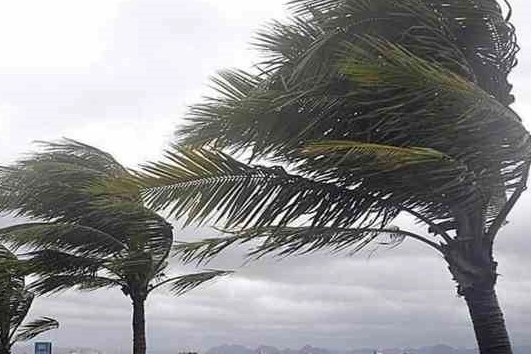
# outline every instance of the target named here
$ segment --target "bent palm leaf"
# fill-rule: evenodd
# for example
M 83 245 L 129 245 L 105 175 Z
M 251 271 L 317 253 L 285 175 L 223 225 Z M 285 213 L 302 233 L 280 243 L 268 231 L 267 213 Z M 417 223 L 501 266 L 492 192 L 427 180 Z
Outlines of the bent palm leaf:
M 143 166 L 143 172 L 138 174 L 137 180 L 145 189 L 143 193 L 147 204 L 152 207 L 162 210 L 169 208 L 171 216 L 180 217 L 187 215 L 187 222 L 197 221 L 202 222 L 213 215 L 217 215 L 217 221 L 224 220 L 225 226 L 247 226 L 262 227 L 274 224 L 283 225 L 303 217 L 309 218 L 313 224 L 323 226 L 330 223 L 336 226 L 352 225 L 360 220 L 368 225 L 389 222 L 397 213 L 399 207 L 361 190 L 341 188 L 332 183 L 323 183 L 288 174 L 282 167 L 248 166 L 222 153 L 205 150 L 177 149 L 167 152 L 168 162 L 154 163 Z
M 164 280 L 150 288 L 150 291 L 162 286 L 168 285 L 172 294 L 176 296 L 180 296 L 215 278 L 229 275 L 233 273 L 232 271 L 210 270 L 206 270 L 206 271 L 178 276 L 167 279 Z
M 20 327 L 17 333 L 13 338 L 14 342 L 27 341 L 34 338 L 40 334 L 53 329 L 57 329 L 59 327 L 59 323 L 54 319 L 48 317 L 44 317 L 33 321 Z
M 357 252 L 376 239 L 386 237 L 385 243 L 396 245 L 407 237 L 411 237 L 427 244 L 441 252 L 441 248 L 436 243 L 416 234 L 393 227 L 379 229 L 375 228 L 368 228 L 352 229 L 325 227 L 274 227 L 254 228 L 236 231 L 226 231 L 232 236 L 205 239 L 197 242 L 178 242 L 174 247 L 175 254 L 182 262 L 202 264 L 207 263 L 228 247 L 234 245 L 240 245 L 252 242 L 259 242 L 248 252 L 248 258 L 257 259 L 270 254 L 278 256 L 285 256 L 309 254 L 323 249 L 327 249 L 336 252 L 347 250 Z

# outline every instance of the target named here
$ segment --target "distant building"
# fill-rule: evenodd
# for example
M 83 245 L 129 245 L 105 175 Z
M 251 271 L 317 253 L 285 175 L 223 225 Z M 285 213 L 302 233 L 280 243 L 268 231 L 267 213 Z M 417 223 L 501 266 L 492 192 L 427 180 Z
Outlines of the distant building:
M 35 354 L 52 354 L 52 343 L 50 342 L 36 342 L 35 345 Z

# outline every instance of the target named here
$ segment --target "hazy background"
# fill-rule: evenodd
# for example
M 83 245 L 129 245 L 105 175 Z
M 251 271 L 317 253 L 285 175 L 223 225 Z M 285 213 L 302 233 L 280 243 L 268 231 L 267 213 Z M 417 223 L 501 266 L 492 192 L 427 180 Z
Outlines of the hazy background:
M 6 164 L 33 148 L 31 141 L 56 139 L 65 136 L 92 144 L 110 152 L 128 166 L 159 157 L 189 105 L 199 101 L 202 94 L 208 93 L 208 77 L 224 67 L 248 67 L 257 57 L 248 47 L 253 33 L 267 20 L 286 16 L 282 0 L 153 0 L 33 1 L 0 1 L 0 163 Z M 367 253 L 353 258 L 323 254 L 282 261 L 266 260 L 238 270 L 237 274 L 195 291 L 181 298 L 173 298 L 162 291 L 150 298 L 147 309 L 149 347 L 153 349 L 201 349 L 224 343 L 238 343 L 251 346 L 262 344 L 299 347 L 305 344 L 335 348 L 371 346 L 419 346 L 440 343 L 471 347 L 476 345 L 464 302 L 456 296 L 455 287 L 442 259 L 429 249 L 409 241 L 399 249 L 380 252 L 368 259 Z M 41 338 L 49 338 L 58 346 L 87 346 L 128 352 L 130 344 L 130 303 L 119 291 L 102 291 L 87 294 L 71 293 L 37 300 L 31 315 L 51 315 L 61 321 L 61 329 Z M 499 234 L 496 256 L 500 263 L 499 295 L 514 342 L 518 345 L 530 345 L 531 305 L 530 217 L 531 194 L 527 192 L 510 217 L 510 223 Z M 517 27 L 521 45 L 520 62 L 512 77 L 518 102 L 513 106 L 529 125 L 531 117 L 531 39 L 530 10 L 525 0 L 513 0 L 514 23 Z M 241 251 L 232 251 L 214 265 L 233 269 L 241 265 Z M 182 239 L 210 236 L 209 230 L 179 232 Z M 12 222 L 4 217 L 0 225 Z

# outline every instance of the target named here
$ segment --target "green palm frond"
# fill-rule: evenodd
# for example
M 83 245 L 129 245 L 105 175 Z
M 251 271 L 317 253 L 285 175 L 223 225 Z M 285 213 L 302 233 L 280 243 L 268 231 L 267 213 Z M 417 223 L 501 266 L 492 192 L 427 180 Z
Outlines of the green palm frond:
M 438 64 L 469 81 L 477 84 L 484 91 L 493 96 L 503 105 L 511 103 L 510 86 L 507 82 L 507 74 L 514 65 L 514 57 L 517 50 L 512 26 L 503 19 L 499 6 L 495 1 L 467 2 L 436 3 L 422 0 L 320 1 L 297 1 L 293 4 L 302 16 L 286 24 L 276 23 L 260 33 L 257 44 L 274 70 L 266 68 L 264 73 L 245 90 L 245 97 L 237 99 L 223 95 L 192 108 L 188 126 L 183 129 L 185 143 L 215 143 L 217 148 L 253 148 L 257 154 L 283 153 L 282 148 L 291 147 L 301 140 L 312 141 L 321 140 L 326 133 L 326 140 L 349 140 L 364 141 L 375 131 L 367 131 L 377 122 L 366 124 L 356 116 L 372 108 L 354 104 L 347 96 L 355 88 L 345 80 L 338 69 L 345 43 L 362 47 L 364 35 L 370 35 L 396 44 L 424 60 Z M 225 76 L 223 85 L 238 87 L 240 82 Z M 432 146 L 432 143 L 409 142 L 392 145 Z M 379 97 L 401 97 L 393 92 L 378 91 Z M 417 78 L 411 83 L 422 82 L 422 78 Z M 414 136 L 413 132 L 403 137 Z M 404 126 L 402 132 L 410 127 Z
M 151 290 L 152 290 L 160 286 L 168 284 L 170 288 L 171 293 L 176 296 L 180 296 L 196 288 L 201 285 L 218 277 L 226 276 L 232 274 L 232 271 L 212 270 L 207 270 L 202 272 L 189 274 L 184 275 L 170 278 L 154 286 Z
M 258 258 L 270 254 L 280 256 L 303 255 L 326 249 L 337 252 L 348 250 L 352 253 L 358 252 L 371 242 L 382 236 L 386 236 L 390 239 L 402 240 L 407 236 L 412 236 L 412 233 L 406 232 L 394 227 L 389 227 L 380 229 L 372 228 L 349 229 L 327 228 L 291 227 L 293 228 L 277 228 L 244 230 L 236 233 L 249 237 L 261 235 L 266 238 L 263 242 L 250 252 L 248 256 Z
M 148 205 L 159 210 L 168 210 L 172 216 L 179 217 L 187 216 L 187 223 L 194 221 L 201 222 L 215 215 L 218 222 L 222 220 L 227 227 L 247 225 L 262 227 L 276 223 L 283 225 L 302 217 L 309 218 L 314 225 L 324 225 L 331 223 L 337 226 L 363 222 L 368 225 L 379 222 L 386 223 L 398 213 L 398 207 L 362 191 L 341 188 L 331 183 L 322 183 L 289 174 L 281 167 L 248 166 L 220 152 L 205 150 L 176 149 L 167 153 L 168 162 L 153 163 L 143 166 L 143 172 L 138 174 L 138 180 L 145 188 L 144 196 Z
M 351 98 L 360 101 L 367 99 L 367 104 L 377 103 L 378 109 L 359 116 L 361 120 L 379 117 L 378 130 L 382 132 L 391 132 L 412 122 L 408 132 L 420 145 L 429 146 L 457 159 L 476 175 L 476 182 L 485 191 L 494 191 L 494 195 L 500 195 L 499 188 L 509 191 L 523 175 L 522 166 L 531 154 L 531 140 L 519 117 L 510 109 L 496 100 L 478 86 L 434 63 L 429 63 L 400 47 L 383 40 L 367 37 L 365 41 L 369 49 L 350 46 L 343 71 L 358 88 Z M 383 89 L 398 90 L 396 99 L 389 99 L 378 94 L 378 90 Z M 487 204 L 494 203 L 496 198 L 486 195 L 481 202 Z M 383 138 L 390 142 L 389 136 Z M 396 120 L 397 115 L 402 119 Z
M 476 84 L 457 74 L 437 63 L 431 62 L 411 52 L 404 47 L 373 36 L 359 37 L 359 44 L 350 44 L 346 45 L 344 64 L 341 71 L 355 84 L 356 90 L 352 94 L 360 96 L 365 93 L 370 94 L 383 87 L 387 89 L 403 89 L 407 91 L 395 101 L 405 105 L 409 102 L 412 91 L 417 91 L 419 95 L 426 91 L 432 93 L 434 97 L 433 102 L 415 100 L 416 105 L 422 104 L 433 109 L 452 108 L 452 104 L 448 102 L 444 103 L 444 99 L 452 97 L 456 99 L 456 109 L 464 106 L 462 114 L 455 115 L 462 120 L 467 118 L 464 114 L 472 115 L 478 111 L 489 112 L 493 114 L 497 114 L 515 124 L 521 123 L 521 119 L 510 109 L 495 99 Z M 399 108 L 389 104 L 387 111 Z M 386 112 L 384 105 L 380 111 Z M 485 119 L 494 119 L 488 115 Z M 386 94 L 381 97 L 387 99 Z M 423 114 L 429 114 L 429 110 Z
M 479 180 L 476 176 L 465 164 L 450 157 L 434 149 L 414 147 L 400 147 L 389 145 L 365 143 L 349 141 L 321 141 L 308 144 L 300 153 L 307 158 L 298 166 L 299 170 L 312 175 L 316 179 L 326 181 L 334 178 L 338 183 L 349 186 L 359 184 L 361 187 L 388 195 L 388 199 L 406 205 L 408 197 L 427 203 L 434 201 L 457 204 L 464 208 L 477 202 L 481 202 L 484 195 L 478 185 Z
M 127 245 L 120 240 L 109 234 L 93 227 L 67 223 L 26 223 L 0 229 L 0 240 L 8 242 L 16 249 L 23 247 L 31 249 L 40 249 L 57 248 L 68 252 L 73 251 L 81 255 L 106 255 L 116 253 L 127 250 Z
M 94 196 L 89 193 L 89 188 L 95 183 L 104 179 L 120 178 L 127 175 L 127 171 L 108 154 L 96 148 L 70 140 L 66 139 L 58 143 L 43 143 L 44 151 L 36 153 L 25 159 L 19 161 L 14 165 L 0 168 L 0 211 L 15 213 L 19 216 L 58 221 L 71 221 L 84 215 L 90 207 L 89 200 Z
M 59 328 L 59 323 L 55 319 L 47 317 L 43 317 L 33 321 L 21 327 L 16 335 L 13 340 L 15 342 L 26 341 L 30 340 L 39 335 L 47 331 Z
M 13 287 L 15 283 L 22 284 L 23 287 L 23 278 L 21 278 L 18 272 L 18 268 L 19 264 L 18 260 L 15 254 L 6 247 L 1 244 L 0 245 L 0 285 L 6 284 L 11 284 L 7 286 L 9 287 Z
M 29 284 L 28 289 L 38 295 L 45 295 L 56 294 L 71 289 L 75 289 L 81 291 L 91 291 L 104 288 L 119 287 L 123 287 L 123 282 L 119 280 L 96 275 L 77 275 L 73 274 L 59 275 L 47 274 L 41 276 L 36 280 Z
M 314 157 L 323 156 L 338 155 L 342 156 L 341 161 L 347 160 L 350 156 L 354 157 L 361 156 L 365 157 L 382 167 L 382 170 L 399 168 L 418 163 L 452 161 L 450 157 L 440 152 L 430 148 L 410 147 L 400 147 L 388 145 L 367 143 L 348 141 L 325 141 L 327 140 L 308 144 L 302 151 L 302 154 Z
M 402 241 L 407 237 L 411 237 L 428 244 L 440 251 L 439 245 L 420 236 L 394 227 L 380 228 L 362 228 L 354 229 L 323 227 L 276 227 L 253 228 L 236 231 L 226 231 L 231 236 L 206 239 L 194 242 L 179 242 L 174 247 L 177 258 L 186 263 L 206 264 L 228 247 L 234 245 L 240 245 L 252 242 L 257 242 L 248 253 L 249 259 L 257 259 L 267 255 L 281 256 L 302 255 L 311 253 L 326 249 L 332 252 L 338 252 L 346 250 L 353 252 L 359 251 L 377 238 L 381 239 L 387 235 L 387 240 L 380 242 L 398 244 L 397 240 Z
M 459 1 L 436 2 L 425 0 L 373 0 L 369 1 L 349 0 L 293 0 L 291 4 L 299 16 L 304 16 L 308 21 L 319 23 L 322 27 L 331 29 L 340 28 L 353 35 L 372 34 L 403 45 L 432 61 L 443 62 L 451 69 L 465 68 L 480 85 L 484 89 L 505 104 L 510 104 L 513 99 L 510 95 L 511 86 L 507 82 L 507 75 L 516 63 L 515 56 L 519 49 L 516 43 L 514 26 L 504 17 L 497 1 L 487 0 L 463 2 Z
M 104 173 L 109 176 L 119 177 L 127 173 L 127 170 L 110 154 L 95 147 L 72 139 L 65 138 L 60 142 L 46 142 L 42 141 L 38 143 L 45 148 L 44 153 L 38 154 L 38 161 L 46 161 L 63 162 L 85 167 Z
M 25 253 L 23 262 L 24 270 L 27 274 L 31 274 L 39 276 L 50 274 L 78 275 L 79 274 L 95 274 L 105 266 L 105 258 L 96 258 L 63 252 L 61 251 L 50 249 L 43 249 L 41 250 Z
M 27 287 L 22 289 L 11 289 L 5 293 L 9 295 L 9 324 L 8 328 L 10 328 L 11 332 L 16 331 L 20 326 L 26 317 L 33 303 L 34 299 L 34 294 L 27 290 Z
M 263 236 L 235 234 L 233 235 L 224 237 L 208 238 L 202 240 L 191 242 L 180 241 L 176 242 L 173 248 L 174 254 L 179 260 L 186 264 L 195 263 L 199 265 L 208 263 L 214 258 L 220 254 L 226 249 L 232 246 L 239 245 L 251 242 L 262 237 Z

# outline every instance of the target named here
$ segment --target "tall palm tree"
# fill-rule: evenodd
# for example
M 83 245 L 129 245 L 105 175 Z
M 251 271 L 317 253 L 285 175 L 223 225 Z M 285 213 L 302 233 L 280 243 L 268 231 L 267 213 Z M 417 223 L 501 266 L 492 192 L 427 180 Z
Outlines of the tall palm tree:
M 72 140 L 65 140 L 59 143 L 44 143 L 44 150 L 1 170 L 0 177 L 0 212 L 8 211 L 20 216 L 32 218 L 34 222 L 20 224 L 0 230 L 0 238 L 16 249 L 23 246 L 26 251 L 25 270 L 38 278 L 30 286 L 31 291 L 40 294 L 49 294 L 72 288 L 87 290 L 117 287 L 132 300 L 133 354 L 144 354 L 146 349 L 144 304 L 150 293 L 166 284 L 174 295 L 180 295 L 211 279 L 229 273 L 217 270 L 209 270 L 193 274 L 170 276 L 166 274 L 173 238 L 172 226 L 156 213 L 142 205 L 137 185 L 131 182 L 131 174 L 109 154 L 91 146 Z
M 327 247 L 337 250 L 352 247 L 357 250 L 381 237 L 387 237 L 386 243 L 397 244 L 405 238 L 414 238 L 442 254 L 468 306 L 481 353 L 511 354 L 510 342 L 495 291 L 497 264 L 493 257 L 494 239 L 525 187 L 531 160 L 531 138 L 517 114 L 508 106 L 514 101 L 507 76 L 516 63 L 517 46 L 513 27 L 495 0 L 292 0 L 295 18 L 286 23 L 275 22 L 257 36 L 256 45 L 265 57 L 255 74 L 236 70 L 222 72 L 213 80 L 219 95 L 191 108 L 187 125 L 178 132 L 181 148 L 174 146 L 168 152 L 166 162 L 145 165 L 142 178 L 147 204 L 195 222 L 209 220 L 231 231 L 228 237 L 178 246 L 184 261 L 206 261 L 231 244 L 262 238 L 263 242 L 251 252 L 255 257 L 271 252 L 285 255 L 308 252 Z M 423 235 L 389 226 L 399 214 L 410 214 L 427 226 Z M 267 161 L 266 166 L 243 164 L 220 150 L 249 157 L 251 162 Z
M 30 309 L 34 299 L 34 294 L 25 287 L 25 281 L 20 268 L 21 265 L 16 256 L 4 246 L 0 245 L 0 354 L 11 354 L 11 348 L 15 343 L 20 342 L 27 341 L 49 330 L 58 328 L 59 324 L 56 320 L 48 317 L 43 317 L 28 323 L 22 324 Z

